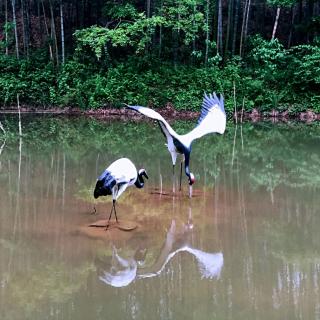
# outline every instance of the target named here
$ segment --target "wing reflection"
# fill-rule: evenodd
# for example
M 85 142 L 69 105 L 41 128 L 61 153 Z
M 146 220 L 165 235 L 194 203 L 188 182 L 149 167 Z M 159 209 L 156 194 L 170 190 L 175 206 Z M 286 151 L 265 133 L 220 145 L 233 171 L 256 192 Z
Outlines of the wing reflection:
M 198 268 L 202 278 L 208 279 L 219 278 L 223 265 L 224 260 L 222 252 L 214 253 L 210 253 L 194 248 L 189 245 L 190 238 L 192 231 L 188 224 L 184 225 L 182 232 L 177 230 L 175 221 L 173 220 L 159 255 L 155 262 L 150 267 L 143 267 L 143 263 L 138 259 L 136 254 L 131 258 L 125 259 L 118 254 L 116 248 L 114 248 L 111 260 L 110 267 L 107 269 L 104 268 L 109 264 L 100 260 L 98 266 L 100 280 L 109 285 L 116 287 L 123 287 L 128 285 L 136 279 L 141 279 L 153 277 L 160 275 L 168 263 L 174 256 L 180 252 L 187 252 L 194 256 L 198 264 Z
M 113 247 L 113 252 L 110 271 L 106 271 L 102 270 L 102 273 L 99 277 L 100 280 L 109 285 L 116 287 L 123 287 L 129 284 L 135 279 L 137 271 L 137 262 L 133 258 L 129 259 L 125 259 L 121 257 L 117 254 L 117 250 Z

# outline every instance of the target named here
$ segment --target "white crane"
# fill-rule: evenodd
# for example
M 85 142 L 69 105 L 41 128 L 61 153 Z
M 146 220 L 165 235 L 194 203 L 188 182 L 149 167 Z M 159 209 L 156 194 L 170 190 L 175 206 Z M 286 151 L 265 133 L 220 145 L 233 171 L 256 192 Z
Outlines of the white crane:
M 177 155 L 181 153 L 184 157 L 185 167 L 185 174 L 187 175 L 189 182 L 189 195 L 192 196 L 192 186 L 195 181 L 195 177 L 189 168 L 189 163 L 191 151 L 191 145 L 193 141 L 209 133 L 218 133 L 223 134 L 226 127 L 226 114 L 224 108 L 224 102 L 222 94 L 218 96 L 214 93 L 208 95 L 204 93 L 204 96 L 200 115 L 196 126 L 193 130 L 186 134 L 182 135 L 177 134 L 163 117 L 157 112 L 149 108 L 140 106 L 133 106 L 127 105 L 128 108 L 137 111 L 150 118 L 157 120 L 162 132 L 167 140 L 167 147 L 171 155 L 173 167 L 173 175 L 174 173 L 174 168 L 176 163 Z M 181 161 L 180 180 L 180 191 L 181 189 L 182 163 Z
M 143 188 L 144 184 L 143 176 L 149 179 L 145 169 L 141 169 L 138 171 L 133 163 L 128 158 L 122 158 L 115 161 L 98 177 L 94 191 L 94 199 L 103 196 L 112 195 L 113 202 L 109 217 L 107 224 L 106 229 L 108 229 L 113 210 L 116 218 L 116 222 L 118 222 L 115 205 L 116 201 L 129 185 L 130 186 L 134 185 L 138 188 Z

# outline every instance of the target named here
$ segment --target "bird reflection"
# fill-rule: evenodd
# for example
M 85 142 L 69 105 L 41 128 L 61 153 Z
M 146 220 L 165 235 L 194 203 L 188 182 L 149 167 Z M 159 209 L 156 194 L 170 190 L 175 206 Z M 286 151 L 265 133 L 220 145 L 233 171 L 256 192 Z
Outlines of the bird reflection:
M 105 283 L 115 287 L 123 287 L 129 284 L 135 279 L 137 271 L 137 262 L 134 258 L 126 259 L 119 256 L 115 247 L 114 246 L 112 255 L 111 268 L 107 272 L 102 270 L 102 274 L 98 278 Z
M 160 275 L 165 268 L 167 264 L 174 256 L 180 252 L 187 252 L 194 256 L 197 261 L 199 273 L 203 279 L 208 279 L 219 278 L 224 262 L 222 252 L 214 253 L 210 253 L 194 248 L 189 245 L 192 232 L 189 221 L 183 226 L 182 230 L 177 230 L 175 219 L 173 220 L 167 234 L 159 255 L 155 262 L 150 267 L 144 267 L 144 261 L 146 254 L 146 249 L 138 249 L 133 257 L 125 259 L 118 254 L 116 249 L 114 246 L 110 264 L 106 263 L 106 261 L 97 261 L 99 275 L 99 279 L 105 283 L 114 287 L 123 287 L 128 285 L 136 279 L 141 279 L 153 277 Z M 107 264 L 110 266 L 106 269 Z

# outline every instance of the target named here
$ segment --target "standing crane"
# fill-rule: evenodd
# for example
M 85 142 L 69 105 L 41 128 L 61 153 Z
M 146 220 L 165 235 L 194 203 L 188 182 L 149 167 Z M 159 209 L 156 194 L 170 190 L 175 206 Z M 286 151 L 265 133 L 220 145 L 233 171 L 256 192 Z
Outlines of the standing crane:
M 194 173 L 190 172 L 189 165 L 192 141 L 210 133 L 218 133 L 223 134 L 226 127 L 226 114 L 224 108 L 224 103 L 223 96 L 214 94 L 204 95 L 201 111 L 197 124 L 193 130 L 186 134 L 182 135 L 177 134 L 163 117 L 157 112 L 149 108 L 140 106 L 133 106 L 127 105 L 127 108 L 137 111 L 150 118 L 157 120 L 161 130 L 167 140 L 167 147 L 171 155 L 173 167 L 173 177 L 177 156 L 178 154 L 182 154 L 184 159 L 183 160 L 185 164 L 185 174 L 187 175 L 189 182 L 189 196 L 192 197 L 192 186 L 195 181 Z M 182 163 L 181 161 L 180 174 L 180 191 L 181 189 Z
M 113 201 L 112 207 L 110 213 L 107 224 L 106 229 L 108 229 L 111 217 L 113 212 L 114 212 L 117 224 L 118 222 L 115 205 L 117 200 L 120 196 L 126 189 L 129 186 L 135 185 L 138 188 L 144 188 L 144 181 L 143 177 L 149 179 L 145 169 L 141 169 L 138 171 L 133 163 L 128 158 L 122 158 L 115 161 L 98 177 L 94 191 L 94 198 L 96 199 L 101 196 L 112 195 Z

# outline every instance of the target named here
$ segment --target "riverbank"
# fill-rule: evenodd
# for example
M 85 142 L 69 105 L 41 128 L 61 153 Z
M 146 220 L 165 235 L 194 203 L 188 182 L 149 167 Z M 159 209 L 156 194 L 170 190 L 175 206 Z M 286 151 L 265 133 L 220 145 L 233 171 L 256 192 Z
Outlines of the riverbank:
M 119 119 L 123 118 L 124 120 L 129 118 L 131 119 L 138 120 L 144 118 L 144 116 L 134 111 L 123 108 L 105 108 L 82 110 L 79 108 L 59 108 L 37 109 L 33 107 L 26 106 L 22 106 L 19 111 L 23 114 L 61 115 L 72 116 L 78 116 L 82 115 L 86 116 L 90 116 L 98 118 Z M 320 121 L 320 113 L 316 113 L 310 110 L 303 112 L 299 112 L 291 113 L 287 111 L 280 112 L 276 110 L 272 110 L 271 112 L 261 112 L 255 108 L 250 112 L 239 111 L 232 114 L 228 113 L 228 119 L 232 117 L 235 122 L 251 121 L 256 122 L 270 120 L 273 122 L 287 122 L 291 120 L 305 122 L 307 123 L 315 121 Z M 168 120 L 190 120 L 199 118 L 200 112 L 180 110 L 175 109 L 171 104 L 167 104 L 166 107 L 157 109 L 158 112 Z M 0 110 L 0 114 L 17 114 L 18 112 L 17 108 L 11 108 Z

